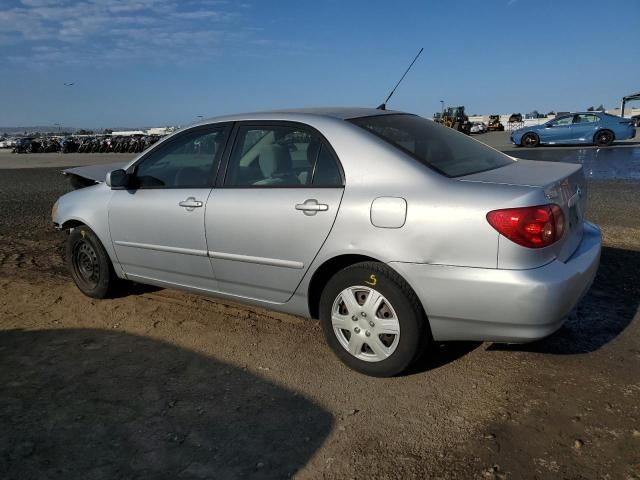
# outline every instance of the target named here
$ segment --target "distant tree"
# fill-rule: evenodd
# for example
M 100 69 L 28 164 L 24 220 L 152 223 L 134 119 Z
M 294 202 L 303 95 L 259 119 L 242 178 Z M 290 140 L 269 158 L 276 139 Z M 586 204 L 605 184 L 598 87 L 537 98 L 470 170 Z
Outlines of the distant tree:
M 105 128 L 103 131 L 104 134 L 112 134 L 113 132 L 113 130 L 111 129 Z
M 548 112 L 546 115 L 549 116 L 555 116 L 555 112 L 553 111 Z
M 595 110 L 596 109 L 592 106 L 591 106 L 586 110 L 590 112 L 591 112 Z
M 95 133 L 91 130 L 79 129 L 76 133 L 79 135 L 92 135 Z
M 605 110 L 604 106 L 601 103 L 595 110 L 597 111 L 604 112 Z

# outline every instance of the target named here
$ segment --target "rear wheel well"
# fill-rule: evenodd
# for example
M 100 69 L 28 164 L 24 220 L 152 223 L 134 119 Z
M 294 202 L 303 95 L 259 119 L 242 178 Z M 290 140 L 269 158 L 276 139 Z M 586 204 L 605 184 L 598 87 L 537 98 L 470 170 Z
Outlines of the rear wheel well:
M 607 128 L 603 128 L 598 130 L 597 130 L 594 135 L 594 141 L 596 137 L 596 136 L 601 133 L 604 132 L 610 133 L 612 136 L 613 140 L 615 140 L 615 134 L 611 129 Z
M 319 319 L 319 308 L 320 300 L 324 287 L 332 276 L 339 271 L 351 265 L 362 262 L 376 262 L 381 263 L 377 259 L 363 255 L 353 254 L 348 254 L 335 257 L 327 261 L 318 268 L 314 273 L 311 279 L 308 289 L 308 306 L 311 317 L 315 319 Z

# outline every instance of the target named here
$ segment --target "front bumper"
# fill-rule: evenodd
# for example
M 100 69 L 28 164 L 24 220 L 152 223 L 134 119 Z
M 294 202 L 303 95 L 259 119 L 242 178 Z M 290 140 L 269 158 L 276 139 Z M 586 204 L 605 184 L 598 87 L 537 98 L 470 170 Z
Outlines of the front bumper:
M 599 263 L 602 237 L 599 228 L 585 221 L 582 241 L 572 256 L 565 263 L 557 260 L 539 268 L 523 270 L 505 270 L 394 262 L 388 264 L 396 270 L 409 282 L 421 301 L 427 314 L 434 339 L 439 341 L 458 340 L 470 340 L 518 343 L 533 341 L 549 335 L 561 326 L 569 313 L 587 292 L 595 277 Z

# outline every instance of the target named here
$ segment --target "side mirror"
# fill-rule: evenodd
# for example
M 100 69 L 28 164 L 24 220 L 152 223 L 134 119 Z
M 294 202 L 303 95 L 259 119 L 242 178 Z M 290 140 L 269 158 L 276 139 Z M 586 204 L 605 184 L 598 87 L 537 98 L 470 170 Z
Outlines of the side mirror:
M 118 169 L 107 173 L 105 180 L 106 185 L 113 189 L 128 189 L 130 182 L 130 176 L 122 169 Z

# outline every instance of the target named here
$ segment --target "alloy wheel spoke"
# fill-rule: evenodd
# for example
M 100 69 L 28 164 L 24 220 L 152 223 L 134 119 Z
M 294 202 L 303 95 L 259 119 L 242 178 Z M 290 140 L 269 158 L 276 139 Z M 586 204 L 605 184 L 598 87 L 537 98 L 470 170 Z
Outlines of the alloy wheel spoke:
M 338 328 L 344 330 L 349 330 L 350 328 L 350 317 L 342 315 L 339 314 L 334 312 L 332 316 L 332 324 L 334 328 Z
M 356 315 L 360 307 L 355 298 L 355 293 L 353 289 L 348 289 L 342 292 L 341 297 L 347 309 L 349 315 Z
M 395 335 L 399 334 L 400 330 L 399 321 L 394 317 L 386 319 L 378 320 L 376 331 L 379 334 L 386 334 Z
M 361 353 L 364 342 L 361 336 L 357 334 L 352 333 L 349 340 L 348 346 L 348 350 L 352 355 L 357 356 Z
M 363 311 L 365 311 L 370 317 L 374 317 L 383 298 L 381 294 L 375 290 L 371 290 L 368 294 L 364 304 L 362 306 Z
M 378 336 L 373 336 L 368 338 L 366 343 L 371 349 L 374 353 L 379 359 L 384 359 L 389 356 L 388 349 L 381 341 Z

